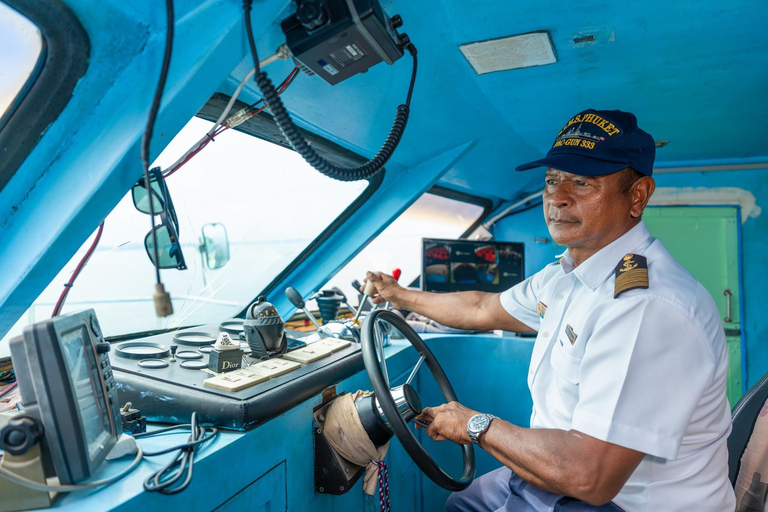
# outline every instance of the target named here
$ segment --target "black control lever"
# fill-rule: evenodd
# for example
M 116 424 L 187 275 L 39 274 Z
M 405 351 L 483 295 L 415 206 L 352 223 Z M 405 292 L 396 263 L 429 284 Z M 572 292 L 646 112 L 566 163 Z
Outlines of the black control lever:
M 332 337 L 332 334 L 319 324 L 312 313 L 306 308 L 306 304 L 300 293 L 294 287 L 288 287 L 285 292 L 286 296 L 291 303 L 296 307 L 303 310 L 306 315 L 316 327 L 318 331 L 320 331 Z
M 296 289 L 292 287 L 288 287 L 285 292 L 286 296 L 291 303 L 296 307 L 300 309 L 305 309 L 305 302 L 302 297 Z

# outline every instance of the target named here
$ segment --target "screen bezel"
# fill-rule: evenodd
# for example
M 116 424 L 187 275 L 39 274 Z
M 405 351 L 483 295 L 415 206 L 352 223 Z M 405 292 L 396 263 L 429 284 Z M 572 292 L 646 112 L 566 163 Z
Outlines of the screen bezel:
M 524 243 L 520 242 L 508 242 L 488 241 L 461 239 L 422 238 L 421 271 L 420 288 L 424 291 L 439 293 L 447 293 L 459 291 L 482 291 L 490 293 L 499 293 L 521 282 L 525 279 L 525 258 Z M 520 276 L 518 280 L 512 284 L 506 285 L 501 283 L 494 285 L 495 284 L 477 286 L 472 284 L 452 283 L 445 283 L 443 286 L 435 287 L 433 283 L 429 283 L 426 278 L 427 266 L 427 258 L 426 256 L 427 244 L 443 244 L 454 246 L 457 244 L 470 244 L 475 246 L 488 245 L 495 246 L 497 251 L 503 247 L 511 247 L 520 253 Z M 449 268 L 449 276 L 454 271 Z M 452 262 L 451 258 L 448 262 Z
M 97 340 L 101 341 L 100 336 L 95 336 L 90 326 L 95 316 L 92 309 L 83 312 L 52 319 L 25 328 L 23 337 L 11 343 L 12 358 L 19 377 L 19 384 L 26 413 L 38 418 L 43 425 L 45 433 L 43 444 L 50 456 L 50 461 L 61 483 L 66 484 L 79 483 L 90 478 L 102 463 L 122 432 L 118 430 L 113 416 L 108 419 L 111 430 L 101 449 L 92 456 L 89 452 L 73 382 L 62 351 L 61 336 L 82 328 L 87 351 L 92 349 L 99 379 L 97 384 L 102 388 L 103 410 L 112 415 L 112 407 L 105 385 L 104 376 L 96 349 Z

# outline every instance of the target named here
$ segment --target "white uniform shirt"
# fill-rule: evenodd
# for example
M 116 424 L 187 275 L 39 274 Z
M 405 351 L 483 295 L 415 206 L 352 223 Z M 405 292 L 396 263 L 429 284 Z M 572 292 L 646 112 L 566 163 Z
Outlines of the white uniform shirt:
M 538 332 L 527 380 L 533 399 L 532 428 L 574 429 L 602 440 L 647 454 L 613 502 L 628 512 L 652 511 L 718 512 L 735 510 L 734 493 L 728 479 L 726 439 L 730 429 L 730 410 L 726 395 L 727 350 L 725 336 L 717 308 L 707 290 L 671 256 L 660 240 L 651 237 L 643 222 L 575 268 L 567 251 L 559 263 L 552 264 L 501 295 L 501 304 L 510 314 Z M 628 252 L 647 257 L 649 288 L 629 290 L 614 299 L 614 269 Z M 540 315 L 536 312 L 539 302 L 547 310 Z

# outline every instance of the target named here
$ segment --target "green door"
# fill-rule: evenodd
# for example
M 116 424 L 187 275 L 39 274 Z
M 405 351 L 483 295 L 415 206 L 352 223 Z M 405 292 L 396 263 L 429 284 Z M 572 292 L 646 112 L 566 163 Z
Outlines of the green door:
M 700 207 L 678 206 L 671 207 L 660 206 L 646 208 L 643 218 L 652 235 L 660 239 L 675 258 L 702 283 L 712 296 L 718 308 L 726 334 L 729 354 L 728 380 L 727 393 L 731 406 L 735 405 L 742 393 L 741 340 L 739 303 L 740 291 L 738 231 L 739 213 L 737 207 Z

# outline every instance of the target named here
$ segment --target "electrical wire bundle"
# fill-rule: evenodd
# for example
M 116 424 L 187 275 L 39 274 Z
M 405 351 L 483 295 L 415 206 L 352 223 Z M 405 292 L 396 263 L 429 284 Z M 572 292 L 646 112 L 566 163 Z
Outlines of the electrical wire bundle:
M 157 492 L 167 495 L 177 494 L 187 488 L 193 476 L 194 460 L 195 453 L 202 444 L 211 440 L 218 435 L 218 429 L 214 427 L 203 427 L 198 425 L 197 413 L 193 411 L 190 424 L 177 425 L 150 432 L 143 433 L 135 435 L 135 438 L 148 437 L 184 428 L 190 428 L 191 433 L 186 443 L 155 452 L 145 452 L 143 456 L 148 457 L 158 456 L 178 450 L 176 457 L 165 466 L 147 479 L 144 483 L 144 489 L 149 492 Z
M 0 466 L 0 477 L 4 478 L 18 484 L 28 488 L 40 491 L 57 492 L 62 493 L 93 489 L 111 484 L 121 479 L 138 467 L 144 456 L 141 446 L 137 445 L 137 452 L 131 464 L 112 477 L 100 480 L 93 480 L 88 482 L 77 484 L 46 484 L 35 481 L 19 475 Z
M 75 281 L 84 267 L 90 259 L 94 252 L 100 240 L 104 226 L 104 220 L 98 227 L 97 233 L 91 245 L 83 257 L 78 264 L 68 282 L 64 285 L 64 289 L 61 294 L 55 306 L 51 316 L 52 318 L 58 316 L 61 312 L 64 303 Z
M 214 141 L 216 136 L 231 128 L 235 128 L 249 119 L 259 114 L 267 108 L 266 105 L 257 108 L 255 107 L 263 102 L 263 98 L 237 112 L 229 118 L 226 117 L 229 113 L 234 103 L 245 84 L 253 75 L 253 69 L 243 80 L 240 84 L 217 121 L 211 129 L 173 164 L 167 168 L 164 174 L 165 178 L 173 174 L 207 146 L 210 142 Z M 277 94 L 281 94 L 291 85 L 298 75 L 299 71 L 299 67 L 295 67 L 281 84 L 277 90 Z
M 202 427 L 198 425 L 197 412 L 192 412 L 191 423 L 173 426 L 135 435 L 135 438 L 149 437 L 184 428 L 190 428 L 191 432 L 187 443 L 174 446 L 155 452 L 144 452 L 141 446 L 136 444 L 137 452 L 132 462 L 125 468 L 115 475 L 106 479 L 94 480 L 78 484 L 46 484 L 34 481 L 0 467 L 0 476 L 23 486 L 40 491 L 69 492 L 92 489 L 108 485 L 121 479 L 138 467 L 143 458 L 158 456 L 178 450 L 177 456 L 165 466 L 147 479 L 143 484 L 145 490 L 168 495 L 177 494 L 187 488 L 193 476 L 194 458 L 195 452 L 200 448 L 202 444 L 212 440 L 218 435 L 218 429 L 214 427 Z

